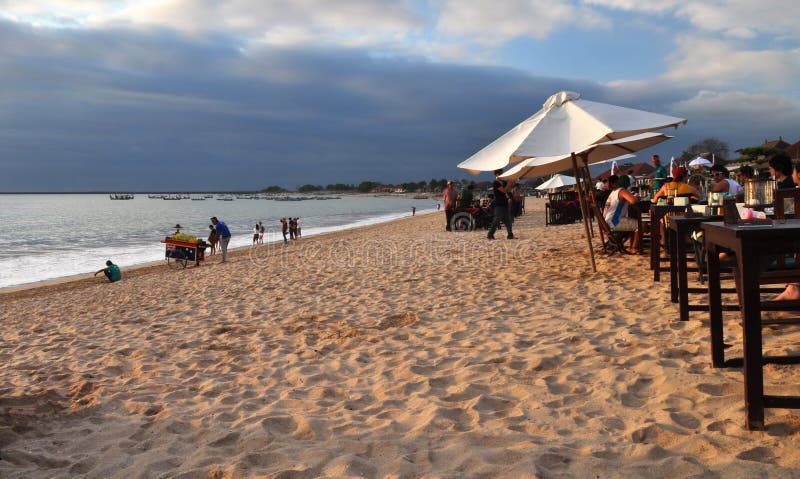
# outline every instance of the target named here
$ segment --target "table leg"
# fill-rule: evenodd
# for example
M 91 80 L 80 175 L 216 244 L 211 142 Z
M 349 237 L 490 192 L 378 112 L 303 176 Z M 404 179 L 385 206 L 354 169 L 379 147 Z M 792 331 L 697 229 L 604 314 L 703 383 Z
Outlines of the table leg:
M 677 246 L 677 232 L 670 227 L 667 234 L 668 235 L 669 251 L 670 256 L 669 260 L 670 268 L 670 288 L 671 302 L 676 303 L 678 302 L 678 293 L 679 293 L 677 272 L 678 252 L 679 250 Z
M 656 222 L 655 216 L 651 212 L 650 233 L 650 269 L 654 270 L 658 260 L 659 250 L 660 244 L 660 231 L 658 231 L 660 226 L 657 220 Z
M 673 270 L 670 274 L 674 277 L 677 276 L 677 287 L 680 316 L 680 321 L 686 321 L 689 319 L 688 300 L 687 255 L 685 242 L 686 238 L 683 234 L 676 234 L 672 237 L 676 244 L 672 249 L 676 257 L 672 267 L 677 269 L 677 273 Z
M 660 264 L 661 230 L 661 217 L 656 216 L 654 224 L 651 224 L 651 245 L 652 243 L 651 252 L 652 252 L 651 259 L 651 267 L 653 270 L 653 281 L 660 282 Z
M 740 296 L 743 327 L 743 368 L 745 387 L 746 426 L 748 430 L 764 430 L 764 425 L 763 370 L 762 355 L 762 337 L 759 284 L 758 277 L 760 269 L 756 257 L 747 257 L 740 251 L 736 251 L 736 255 L 741 288 Z
M 724 367 L 724 347 L 720 277 L 720 270 L 718 252 L 715 244 L 707 242 L 706 247 L 707 260 L 709 313 L 710 325 L 710 337 L 712 357 L 712 366 L 716 368 Z

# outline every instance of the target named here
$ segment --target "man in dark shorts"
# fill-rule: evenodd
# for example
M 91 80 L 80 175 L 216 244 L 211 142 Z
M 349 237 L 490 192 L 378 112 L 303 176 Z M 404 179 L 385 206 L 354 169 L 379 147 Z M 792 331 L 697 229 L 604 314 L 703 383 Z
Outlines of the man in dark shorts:
M 446 219 L 446 231 L 452 231 L 451 222 L 455 213 L 457 197 L 457 193 L 455 190 L 453 181 L 448 181 L 446 187 L 443 191 L 443 202 L 445 207 Z
M 488 232 L 487 238 L 493 241 L 495 232 L 499 227 L 501 221 L 506 225 L 507 235 L 507 239 L 514 239 L 511 220 L 509 212 L 509 201 L 507 195 L 508 192 L 515 183 L 514 180 L 501 180 L 499 177 L 503 172 L 502 168 L 494 171 L 496 179 L 493 184 L 493 191 L 495 203 L 493 221 Z

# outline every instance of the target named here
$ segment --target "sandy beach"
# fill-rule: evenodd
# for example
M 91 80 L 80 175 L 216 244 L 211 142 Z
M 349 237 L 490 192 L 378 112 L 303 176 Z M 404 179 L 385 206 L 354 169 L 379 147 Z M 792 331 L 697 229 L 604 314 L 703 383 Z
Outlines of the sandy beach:
M 596 274 L 592 274 L 581 224 L 545 227 L 543 200 L 528 200 L 528 211 L 513 226 L 520 239 L 487 241 L 484 232 L 446 233 L 442 212 L 291 242 L 235 251 L 226 265 L 212 256 L 200 267 L 177 271 L 158 266 L 125 270 L 122 282 L 107 285 L 99 276 L 3 292 L 0 297 L 3 331 L 0 347 L 0 477 L 178 478 L 507 477 L 662 477 L 800 477 L 800 411 L 768 409 L 763 433 L 745 430 L 742 370 L 711 368 L 706 314 L 694 312 L 689 322 L 678 322 L 678 307 L 669 300 L 669 279 L 653 284 L 645 256 L 598 256 Z M 766 390 L 774 394 L 797 393 L 798 366 L 770 365 L 764 367 Z M 764 329 L 766 353 L 799 353 L 800 326 Z M 725 313 L 729 354 L 741 353 L 738 313 Z

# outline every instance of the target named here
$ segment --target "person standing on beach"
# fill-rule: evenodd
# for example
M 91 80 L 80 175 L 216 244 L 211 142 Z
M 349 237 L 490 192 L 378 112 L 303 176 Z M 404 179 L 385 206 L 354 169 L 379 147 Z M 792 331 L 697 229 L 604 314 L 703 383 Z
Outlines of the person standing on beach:
M 443 200 L 446 216 L 446 231 L 451 231 L 451 220 L 455 213 L 456 204 L 457 198 L 457 193 L 455 190 L 453 181 L 448 181 L 446 187 L 443 192 Z
M 299 217 L 295 217 L 295 238 L 298 239 L 301 237 L 301 228 L 299 224 Z
M 255 245 L 258 243 L 260 232 L 260 227 L 258 223 L 256 223 L 254 227 L 254 230 L 252 244 Z
M 219 238 L 218 234 L 215 229 L 213 224 L 209 226 L 210 232 L 208 238 L 208 242 L 210 245 L 210 255 L 214 255 L 216 253 L 217 245 Z
M 415 216 L 416 208 L 417 207 L 412 207 L 412 216 Z
M 289 242 L 288 241 L 287 237 L 288 227 L 287 221 L 285 217 L 284 217 L 280 219 L 281 225 L 281 226 L 283 238 L 285 243 Z
M 227 262 L 227 248 L 231 238 L 231 234 L 229 229 L 225 223 L 217 219 L 217 217 L 212 217 L 211 221 L 219 237 L 219 241 L 220 247 L 222 254 L 222 262 Z
M 115 282 L 121 280 L 122 275 L 120 270 L 117 265 L 113 264 L 111 260 L 106 260 L 106 267 L 95 272 L 94 275 L 95 276 L 101 272 L 103 272 L 110 282 Z
M 259 244 L 263 244 L 263 239 L 265 231 L 265 228 L 261 220 L 258 222 L 259 230 L 259 235 L 258 242 Z
M 510 191 L 510 196 L 512 208 L 512 212 L 511 213 L 513 218 L 520 217 L 522 210 L 522 206 L 523 200 L 521 187 L 517 184 L 514 184 Z
M 514 239 L 511 220 L 509 212 L 509 202 L 507 194 L 512 186 L 515 184 L 514 180 L 502 180 L 498 177 L 504 172 L 501 168 L 494 171 L 495 177 L 496 178 L 493 184 L 494 203 L 494 211 L 493 220 L 487 235 L 488 240 L 494 240 L 494 234 L 502 221 L 506 225 L 507 235 L 507 239 Z
M 654 179 L 652 192 L 654 194 L 660 190 L 666 180 L 667 176 L 666 170 L 660 163 L 660 159 L 659 155 L 655 154 L 651 157 L 652 163 L 655 168 L 653 173 Z

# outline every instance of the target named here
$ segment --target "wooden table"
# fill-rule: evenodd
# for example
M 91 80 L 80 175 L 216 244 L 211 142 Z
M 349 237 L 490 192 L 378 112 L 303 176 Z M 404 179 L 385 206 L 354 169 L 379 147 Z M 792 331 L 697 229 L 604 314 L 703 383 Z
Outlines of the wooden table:
M 713 221 L 722 221 L 722 216 L 713 216 L 674 217 L 670 220 L 668 233 L 669 237 L 670 259 L 670 283 L 671 301 L 679 304 L 680 321 L 688 321 L 690 311 L 708 311 L 708 303 L 689 305 L 689 294 L 707 293 L 707 288 L 688 288 L 688 274 L 686 243 L 690 240 L 690 235 L 703 223 Z M 733 306 L 733 310 L 739 309 Z
M 661 234 L 660 225 L 661 220 L 669 213 L 684 213 L 689 206 L 658 205 L 651 204 L 650 209 L 650 267 L 653 272 L 653 281 L 660 281 L 661 264 L 660 245 Z
M 704 233 L 708 265 L 708 284 L 712 361 L 714 368 L 729 365 L 724 358 L 723 328 L 718 247 L 727 248 L 734 252 L 737 264 L 736 275 L 743 329 L 743 368 L 745 388 L 746 427 L 751 430 L 764 430 L 764 407 L 800 408 L 800 397 L 764 395 L 762 364 L 771 359 L 783 359 L 775 362 L 790 363 L 798 362 L 793 357 L 773 358 L 764 358 L 762 350 L 762 330 L 760 288 L 763 272 L 770 261 L 770 257 L 795 251 L 800 238 L 800 220 L 789 220 L 782 224 L 775 222 L 773 226 L 759 227 L 727 226 L 720 222 L 708 222 L 701 225 Z

